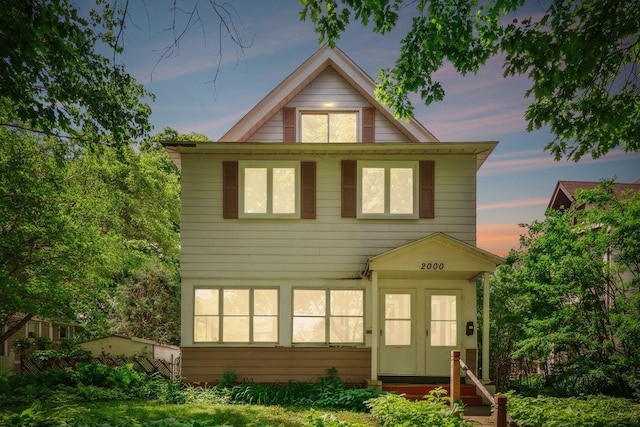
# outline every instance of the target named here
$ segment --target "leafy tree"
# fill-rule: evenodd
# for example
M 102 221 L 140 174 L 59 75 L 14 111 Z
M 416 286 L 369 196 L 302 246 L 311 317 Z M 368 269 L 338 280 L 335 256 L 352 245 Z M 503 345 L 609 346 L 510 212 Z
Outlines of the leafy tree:
M 179 172 L 157 141 L 166 137 L 206 139 L 203 135 L 181 135 L 168 128 L 160 135 L 145 141 L 136 148 L 125 146 L 116 149 L 100 144 L 86 150 L 20 130 L 0 128 L 0 301 L 0 328 L 10 326 L 0 338 L 2 342 L 34 316 L 82 323 L 91 336 L 115 332 L 163 341 L 178 342 L 179 310 Z M 20 316 L 20 322 L 14 322 L 15 316 Z
M 332 46 L 352 19 L 366 25 L 372 23 L 374 32 L 384 34 L 390 32 L 398 22 L 400 12 L 413 9 L 412 26 L 403 39 L 400 54 L 393 69 L 381 69 L 376 95 L 380 101 L 394 110 L 397 117 L 407 119 L 414 114 L 409 98 L 411 93 L 419 93 L 426 105 L 443 99 L 445 92 L 440 82 L 434 81 L 433 74 L 448 61 L 462 74 L 475 72 L 493 56 L 504 56 L 504 75 L 528 75 L 533 85 L 525 94 L 533 99 L 525 114 L 529 130 L 549 126 L 556 138 L 545 147 L 558 159 L 564 156 L 576 161 L 589 152 L 595 159 L 620 146 L 626 151 L 640 151 L 640 93 L 638 61 L 640 52 L 640 9 L 636 1 L 599 0 L 575 1 L 552 0 L 543 16 L 507 21 L 508 13 L 517 12 L 524 3 L 520 0 L 455 0 L 406 2 L 402 0 L 299 0 L 302 5 L 301 19 L 310 18 L 320 36 L 320 42 L 327 42 Z
M 39 139 L 30 134 L 0 127 L 0 301 L 0 328 L 4 333 L 0 334 L 0 343 L 17 331 L 35 315 L 69 321 L 75 318 L 74 304 L 85 295 L 86 286 L 81 284 L 88 269 L 93 264 L 98 248 L 90 226 L 84 223 L 78 213 L 78 200 L 69 197 L 66 165 L 74 155 L 66 147 L 48 139 Z M 12 322 L 13 316 L 21 316 L 17 323 Z
M 124 11 L 112 8 L 107 1 L 98 0 L 97 5 L 85 18 L 69 0 L 1 0 L 0 22 L 0 126 L 27 129 L 49 135 L 65 136 L 77 141 L 98 141 L 116 145 L 123 145 L 136 138 L 146 135 L 150 129 L 149 118 L 151 111 L 145 101 L 153 97 L 127 73 L 122 65 L 115 62 L 116 56 L 122 49 L 119 38 L 124 26 Z M 108 58 L 98 53 L 100 49 L 113 51 L 113 58 Z
M 562 394 L 595 393 L 599 392 L 630 397 L 640 391 L 640 308 L 640 221 L 640 193 L 617 195 L 611 182 L 603 182 L 598 189 L 578 192 L 576 204 L 580 209 L 563 212 L 549 211 L 545 220 L 531 224 L 519 250 L 510 255 L 508 265 L 499 268 L 493 292 L 497 297 L 494 321 L 504 335 L 497 342 L 504 354 L 510 352 L 514 358 L 539 362 L 545 376 L 547 386 Z

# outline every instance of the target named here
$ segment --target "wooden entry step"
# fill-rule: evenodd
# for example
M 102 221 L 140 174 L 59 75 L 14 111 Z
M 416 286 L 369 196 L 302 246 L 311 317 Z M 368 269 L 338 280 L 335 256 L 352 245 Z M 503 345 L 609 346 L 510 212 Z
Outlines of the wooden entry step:
M 382 388 L 383 391 L 392 392 L 405 395 L 406 398 L 410 400 L 422 400 L 424 396 L 429 394 L 430 391 L 439 388 L 446 390 L 449 397 L 450 393 L 450 388 L 449 384 L 419 384 L 397 383 L 383 383 Z M 469 406 L 480 406 L 484 404 L 481 397 L 477 395 L 477 390 L 475 385 L 461 384 L 460 389 L 461 399 L 464 405 Z

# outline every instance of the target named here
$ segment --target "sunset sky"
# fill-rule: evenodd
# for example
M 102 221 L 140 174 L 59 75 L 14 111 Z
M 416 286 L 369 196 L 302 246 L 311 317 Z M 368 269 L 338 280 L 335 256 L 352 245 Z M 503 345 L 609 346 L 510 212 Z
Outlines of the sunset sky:
M 199 15 L 194 13 L 191 27 L 169 59 L 161 59 L 165 48 L 173 41 L 171 1 L 159 0 L 149 1 L 135 0 L 130 2 L 130 12 L 124 37 L 125 52 L 123 59 L 126 69 L 156 95 L 151 119 L 157 133 L 168 126 L 185 133 L 198 132 L 215 141 L 295 69 L 318 49 L 318 38 L 311 23 L 299 21 L 300 6 L 296 0 L 237 0 L 229 2 L 235 10 L 234 20 L 244 43 L 251 46 L 241 52 L 223 31 L 221 44 L 218 21 L 207 1 L 199 1 Z M 580 180 L 595 181 L 616 176 L 619 182 L 633 182 L 640 179 L 640 153 L 625 153 L 618 149 L 597 160 L 586 157 L 577 164 L 565 161 L 556 162 L 542 149 L 552 138 L 548 131 L 527 132 L 524 114 L 528 101 L 524 96 L 530 84 L 526 77 L 503 79 L 501 58 L 493 58 L 477 75 L 459 76 L 450 65 L 436 73 L 446 92 L 445 101 L 426 107 L 415 96 L 416 118 L 441 141 L 499 141 L 499 145 L 478 173 L 477 198 L 478 247 L 502 256 L 518 245 L 518 237 L 525 231 L 517 225 L 544 218 L 544 212 L 558 180 Z M 359 25 L 351 25 L 336 45 L 374 79 L 381 67 L 392 67 L 399 53 L 401 39 L 409 27 L 411 9 L 404 9 L 397 30 L 382 37 Z M 182 8 L 176 15 L 178 32 L 184 26 L 195 1 L 177 1 Z M 519 17 L 538 15 L 544 10 L 538 1 L 528 2 Z

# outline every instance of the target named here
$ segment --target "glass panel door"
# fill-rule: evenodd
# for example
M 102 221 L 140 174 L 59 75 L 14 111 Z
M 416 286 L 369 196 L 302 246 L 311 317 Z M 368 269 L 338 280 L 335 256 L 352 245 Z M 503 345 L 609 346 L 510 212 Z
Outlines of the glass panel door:
M 379 374 L 384 375 L 416 375 L 416 348 L 415 325 L 415 291 L 382 290 L 380 299 L 381 305 L 380 309 L 381 331 L 379 361 Z
M 460 311 L 460 302 L 461 292 L 456 290 L 446 291 L 428 291 L 426 296 L 427 330 L 428 338 L 427 340 L 425 360 L 426 364 L 426 374 L 436 376 L 449 376 L 449 366 L 451 349 L 459 348 L 460 340 L 460 329 L 459 325 Z

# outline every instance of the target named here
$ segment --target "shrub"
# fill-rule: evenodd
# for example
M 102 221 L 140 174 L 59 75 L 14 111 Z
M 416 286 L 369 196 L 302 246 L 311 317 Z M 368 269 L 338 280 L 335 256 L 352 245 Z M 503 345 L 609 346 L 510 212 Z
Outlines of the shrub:
M 266 384 L 244 383 L 230 388 L 229 400 L 233 403 L 290 406 L 298 406 L 318 408 L 344 409 L 349 411 L 364 412 L 368 409 L 364 402 L 383 393 L 367 389 L 347 386 L 337 377 L 333 376 L 321 377 L 316 383 L 295 381 L 291 380 L 285 384 Z
M 382 427 L 411 426 L 438 427 L 449 427 L 470 426 L 468 422 L 458 416 L 457 413 L 462 412 L 462 406 L 455 406 L 450 409 L 450 398 L 445 396 L 444 390 L 436 389 L 426 396 L 425 400 L 412 402 L 397 394 L 388 394 L 371 399 L 367 403 L 371 410 L 371 414 L 375 417 Z
M 79 384 L 86 385 L 90 385 L 102 387 L 107 387 L 113 385 L 112 369 L 107 366 L 96 362 L 86 364 L 78 364 L 73 376 L 74 380 Z
M 526 398 L 510 395 L 508 401 L 508 412 L 521 427 L 549 427 L 553 426 L 574 427 L 603 427 L 640 426 L 640 404 L 627 399 L 602 396 L 588 396 L 580 398 L 564 398 L 548 397 Z

